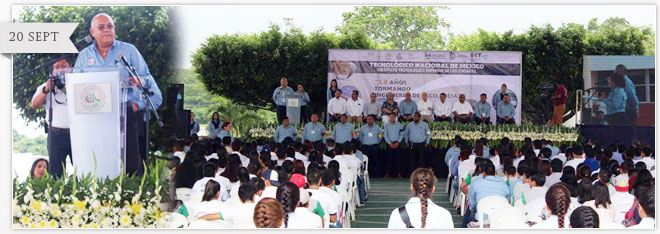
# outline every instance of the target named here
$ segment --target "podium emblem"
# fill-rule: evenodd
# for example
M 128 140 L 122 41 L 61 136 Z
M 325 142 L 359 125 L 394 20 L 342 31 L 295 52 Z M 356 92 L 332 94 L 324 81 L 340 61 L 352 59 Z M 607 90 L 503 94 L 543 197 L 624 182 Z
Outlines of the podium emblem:
M 89 85 L 83 89 L 82 96 L 81 95 L 83 109 L 89 112 L 97 112 L 102 109 L 106 102 L 106 96 L 103 90 L 99 86 L 95 85 Z

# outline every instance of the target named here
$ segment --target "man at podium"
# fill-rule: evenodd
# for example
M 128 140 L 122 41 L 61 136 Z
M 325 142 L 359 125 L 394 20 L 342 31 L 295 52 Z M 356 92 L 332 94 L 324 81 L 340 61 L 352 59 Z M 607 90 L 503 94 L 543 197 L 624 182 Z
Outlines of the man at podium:
M 115 39 L 115 25 L 113 20 L 107 13 L 99 13 L 92 18 L 90 32 L 91 36 L 96 40 L 93 44 L 80 51 L 75 64 L 75 68 L 96 67 L 115 67 L 121 64 L 120 58 L 123 57 L 134 67 L 148 91 L 151 99 L 155 108 L 158 108 L 162 103 L 162 95 L 154 78 L 150 73 L 148 66 L 141 54 L 134 45 L 124 42 Z M 148 155 L 140 155 L 138 140 L 138 122 L 144 122 L 146 119 L 144 113 L 149 111 L 146 98 L 143 98 L 140 90 L 138 89 L 139 83 L 136 77 L 130 77 L 129 82 L 133 86 L 128 88 L 126 131 L 126 160 L 125 164 L 127 173 L 141 175 L 143 172 L 143 161 L 146 165 Z

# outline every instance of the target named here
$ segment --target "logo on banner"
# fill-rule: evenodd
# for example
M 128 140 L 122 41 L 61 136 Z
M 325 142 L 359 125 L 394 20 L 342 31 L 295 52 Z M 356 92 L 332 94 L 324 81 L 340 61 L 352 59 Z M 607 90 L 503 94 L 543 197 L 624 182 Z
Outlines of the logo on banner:
M 401 60 L 402 58 L 402 54 L 401 53 L 397 53 L 397 57 L 396 55 L 397 60 Z
M 90 85 L 85 87 L 82 92 L 80 98 L 82 100 L 81 105 L 84 110 L 88 112 L 98 112 L 105 106 L 106 102 L 106 95 L 104 91 L 99 86 L 95 85 Z
M 450 60 L 454 60 L 456 57 L 456 56 L 455 52 L 450 52 Z
M 487 60 L 488 58 L 488 54 L 484 53 L 483 55 L 482 53 L 482 58 L 483 60 Z

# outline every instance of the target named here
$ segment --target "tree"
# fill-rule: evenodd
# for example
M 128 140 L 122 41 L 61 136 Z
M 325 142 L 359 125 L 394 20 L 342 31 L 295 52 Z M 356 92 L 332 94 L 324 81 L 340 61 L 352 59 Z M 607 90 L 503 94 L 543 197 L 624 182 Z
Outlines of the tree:
M 177 49 L 175 37 L 176 33 L 175 25 L 171 23 L 174 15 L 171 7 L 144 7 L 104 6 L 100 7 L 94 6 L 65 6 L 39 7 L 27 6 L 14 22 L 75 22 L 80 24 L 71 36 L 72 41 L 77 41 L 89 34 L 89 29 L 92 17 L 98 13 L 105 12 L 112 16 L 116 25 L 116 39 L 128 42 L 136 46 L 144 57 L 154 78 L 155 78 L 165 98 L 169 74 L 172 70 Z M 37 87 L 46 81 L 48 74 L 47 68 L 13 80 L 13 101 L 21 112 L 21 116 L 29 121 L 39 121 L 45 118 L 45 108 L 35 109 L 30 108 L 30 101 Z M 51 54 L 14 54 L 13 72 L 16 76 L 45 62 L 50 59 Z M 75 60 L 75 54 L 69 60 L 72 65 Z
M 649 54 L 644 45 L 647 41 L 654 40 L 648 27 L 638 27 L 630 26 L 625 19 L 617 18 L 611 18 L 600 24 L 594 18 L 586 27 L 579 24 L 565 24 L 555 30 L 551 25 L 537 26 L 531 26 L 526 32 L 514 35 L 512 30 L 501 34 L 480 30 L 476 33 L 469 35 L 460 35 L 450 41 L 448 48 L 454 50 L 521 51 L 523 55 L 522 100 L 522 122 L 541 124 L 541 107 L 551 106 L 551 103 L 541 103 L 540 92 L 536 87 L 540 84 L 557 82 L 565 84 L 568 90 L 583 89 L 582 72 L 583 55 L 638 55 Z M 575 105 L 575 92 L 569 92 L 567 107 L 568 116 L 564 119 L 573 117 Z
M 13 146 L 12 153 L 30 153 L 34 155 L 39 155 L 46 156 L 48 155 L 47 150 L 47 138 L 44 136 L 40 136 L 33 138 L 28 138 L 27 136 L 19 134 L 14 128 L 13 131 Z
M 447 7 L 427 6 L 429 7 L 413 6 L 365 6 L 361 7 L 355 7 L 354 11 L 343 13 L 343 24 L 337 27 L 337 31 L 343 34 L 347 34 L 357 32 L 365 32 L 368 37 L 373 39 L 378 43 L 383 44 L 387 44 L 396 49 L 401 50 L 431 50 L 444 49 L 446 42 L 446 38 L 441 31 L 448 28 L 449 24 L 439 17 L 438 11 L 448 9 Z
M 257 34 L 214 35 L 208 38 L 193 55 L 192 63 L 193 71 L 211 94 L 223 96 L 239 104 L 246 105 L 252 109 L 264 108 L 270 110 L 274 110 L 274 104 L 272 100 L 272 92 L 279 84 L 280 77 L 288 77 L 289 85 L 293 87 L 299 83 L 303 85 L 313 101 L 309 104 L 313 112 L 325 112 L 326 102 L 317 100 L 326 100 L 328 53 L 328 49 L 368 49 L 377 48 L 374 43 L 361 33 L 344 34 L 339 36 L 333 33 L 324 33 L 318 30 L 306 36 L 299 30 L 281 33 L 278 25 L 272 25 L 270 30 Z

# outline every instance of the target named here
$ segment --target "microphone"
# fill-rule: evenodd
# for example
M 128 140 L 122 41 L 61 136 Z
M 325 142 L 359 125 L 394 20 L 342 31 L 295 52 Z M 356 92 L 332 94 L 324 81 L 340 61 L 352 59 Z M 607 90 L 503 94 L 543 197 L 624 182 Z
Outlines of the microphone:
M 92 38 L 90 35 L 85 36 L 82 40 L 81 40 L 75 43 L 74 44 L 75 47 L 77 47 L 84 44 L 89 43 L 91 43 L 93 39 Z

